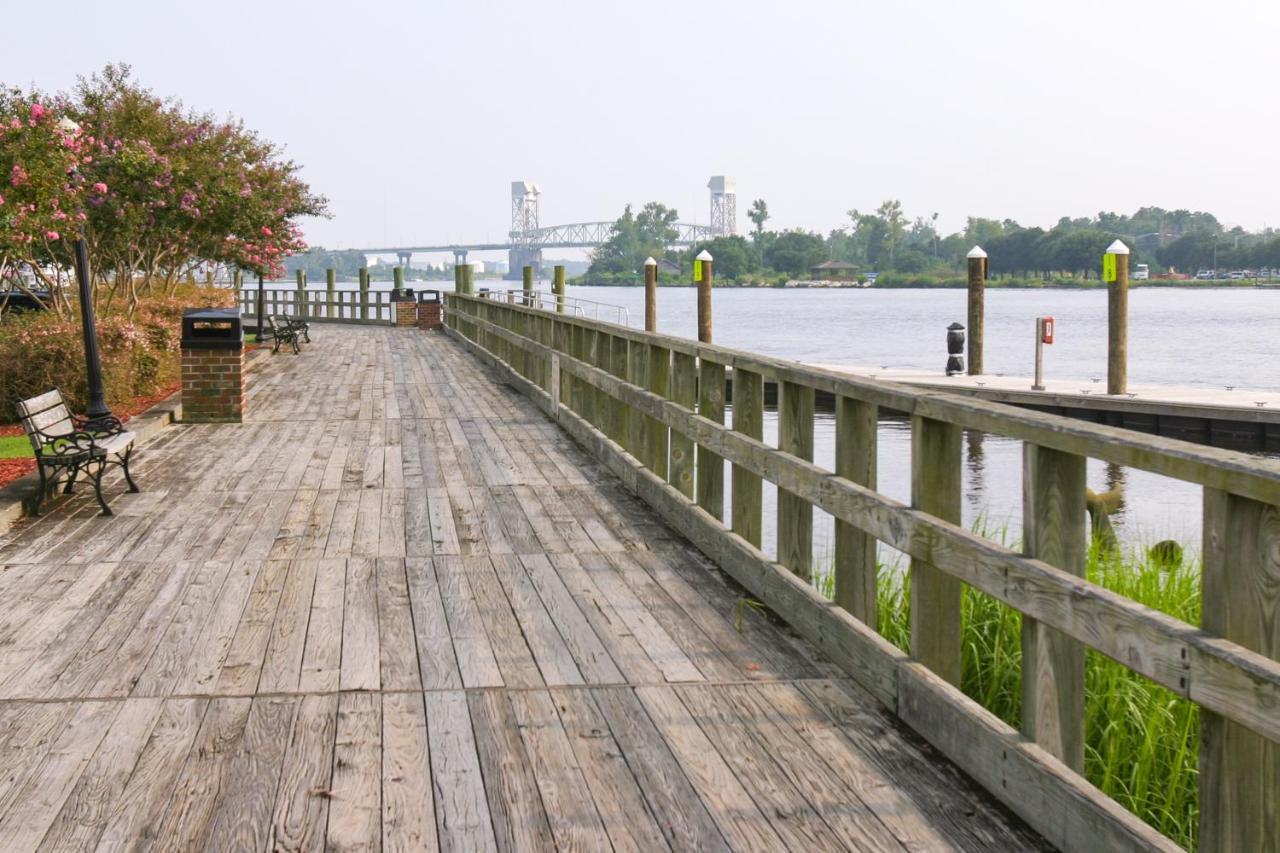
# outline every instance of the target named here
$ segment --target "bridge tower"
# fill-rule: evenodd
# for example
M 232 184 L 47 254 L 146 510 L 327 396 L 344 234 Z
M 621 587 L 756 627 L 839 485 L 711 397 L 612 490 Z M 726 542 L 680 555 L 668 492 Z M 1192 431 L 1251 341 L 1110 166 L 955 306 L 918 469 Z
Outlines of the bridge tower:
M 725 176 L 712 176 L 707 186 L 710 191 L 710 230 L 713 236 L 728 236 L 736 234 L 736 179 Z
M 538 209 L 539 187 L 531 182 L 517 181 L 511 183 L 511 227 L 509 235 L 512 247 L 509 251 L 509 267 L 505 278 L 509 280 L 519 280 L 522 276 L 522 267 L 528 265 L 534 266 L 535 274 L 541 272 L 542 255 L 541 250 L 534 245 L 535 233 L 539 227 L 539 214 Z

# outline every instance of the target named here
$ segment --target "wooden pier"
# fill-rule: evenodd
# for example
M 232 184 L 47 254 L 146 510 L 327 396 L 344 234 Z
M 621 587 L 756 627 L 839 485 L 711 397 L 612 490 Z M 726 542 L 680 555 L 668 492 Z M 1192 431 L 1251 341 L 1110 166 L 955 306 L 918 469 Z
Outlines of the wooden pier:
M 1201 850 L 1275 850 L 1280 810 L 1280 463 L 902 384 L 852 376 L 497 300 L 448 294 L 446 334 L 380 325 L 321 325 L 302 356 L 274 355 L 252 373 L 245 424 L 174 426 L 140 449 L 137 496 L 108 487 L 116 517 L 100 518 L 84 495 L 0 538 L 0 755 L 0 845 L 20 849 L 534 849 L 1171 850 L 1177 847 L 1082 778 L 1084 650 L 1104 654 L 1201 708 Z M 1203 625 L 1186 625 L 1084 580 L 1084 467 L 1091 457 L 1203 485 L 1205 513 Z M 962 586 L 971 585 L 1022 613 L 1022 730 L 1014 730 L 959 691 Z M 962 429 L 1002 434 L 1025 442 L 1025 553 L 977 537 L 960 527 Z M 911 643 L 905 652 L 876 633 L 876 541 L 910 555 Z M 886 408 L 912 417 L 912 504 L 906 507 L 875 490 L 876 415 Z M 836 517 L 833 602 L 812 586 L 814 509 Z M 816 395 L 831 395 L 837 415 L 835 471 L 812 463 Z M 761 552 L 763 482 L 778 486 L 777 555 Z M 779 388 L 779 447 L 762 442 L 765 385 Z M 738 398 L 725 425 L 725 372 L 732 371 Z
M 1125 394 L 1106 394 L 1105 377 L 1046 379 L 1043 390 L 1033 390 L 1031 378 L 994 374 L 945 376 L 922 371 L 837 365 L 813 365 L 821 369 L 1023 407 L 1219 447 L 1253 451 L 1280 452 L 1280 392 L 1233 386 L 1212 388 L 1129 383 Z
M 0 538 L 0 850 L 51 850 L 487 850 L 1005 850 L 1049 847 L 911 732 L 813 646 L 743 601 L 746 595 L 494 371 L 439 333 L 335 324 L 318 329 L 303 354 L 261 358 L 249 376 L 247 421 L 241 425 L 174 425 L 140 448 L 135 467 L 141 495 L 106 486 L 115 517 L 98 517 L 91 495 L 78 495 Z

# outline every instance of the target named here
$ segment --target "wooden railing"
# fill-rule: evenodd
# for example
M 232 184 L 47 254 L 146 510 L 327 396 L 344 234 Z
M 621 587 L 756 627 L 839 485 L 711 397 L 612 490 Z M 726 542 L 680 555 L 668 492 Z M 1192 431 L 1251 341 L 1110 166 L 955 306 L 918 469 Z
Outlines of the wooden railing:
M 281 315 L 322 322 L 327 321 L 354 323 L 385 324 L 394 323 L 394 309 L 388 291 L 299 289 L 293 288 L 265 288 L 263 292 L 264 311 L 269 315 Z M 247 319 L 257 318 L 257 287 L 244 287 L 238 293 L 238 301 L 242 316 Z
M 1280 464 L 1250 456 L 981 401 L 842 375 L 777 359 L 474 297 L 446 294 L 447 326 L 477 354 L 511 372 L 511 379 L 677 529 L 891 709 L 1064 851 L 1177 848 L 1081 777 L 1084 748 L 1084 649 L 1091 648 L 1201 706 L 1201 850 L 1222 851 L 1276 849 L 1280 830 Z M 1086 581 L 1085 465 L 1092 457 L 1204 486 L 1203 625 L 1189 625 Z M 960 692 L 961 592 L 966 583 L 1023 614 L 1022 732 L 1014 730 Z M 1024 442 L 1024 553 L 1013 551 L 961 528 L 961 430 L 1004 435 Z M 876 633 L 876 541 L 909 554 L 911 651 L 907 655 Z M 876 491 L 876 423 L 881 408 L 906 413 L 912 422 L 912 505 L 900 503 Z M 810 585 L 813 506 L 836 518 L 833 603 Z M 829 392 L 836 399 L 835 471 L 813 464 L 815 391 Z M 777 485 L 777 562 L 761 551 L 763 479 Z M 763 443 L 763 383 L 778 383 L 778 448 Z M 732 425 L 724 425 L 726 370 L 733 371 Z M 724 461 L 731 463 L 731 513 L 724 519 Z

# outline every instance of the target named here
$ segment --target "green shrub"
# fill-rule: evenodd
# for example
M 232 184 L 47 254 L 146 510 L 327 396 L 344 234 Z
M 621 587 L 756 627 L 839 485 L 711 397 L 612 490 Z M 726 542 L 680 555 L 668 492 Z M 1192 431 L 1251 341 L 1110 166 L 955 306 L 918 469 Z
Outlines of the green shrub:
M 178 378 L 180 366 L 181 313 L 185 307 L 231 306 L 234 298 L 229 290 L 191 286 L 181 288 L 174 297 L 145 299 L 130 319 L 121 314 L 110 314 L 97 318 L 98 341 L 108 404 L 114 409 L 126 407 L 135 397 L 155 394 Z M 83 411 L 88 402 L 87 383 L 81 325 L 78 319 L 62 317 L 50 311 L 7 315 L 0 322 L 0 363 L 6 366 L 0 373 L 0 424 L 15 421 L 14 401 L 34 396 L 55 387 L 61 389 L 73 411 Z

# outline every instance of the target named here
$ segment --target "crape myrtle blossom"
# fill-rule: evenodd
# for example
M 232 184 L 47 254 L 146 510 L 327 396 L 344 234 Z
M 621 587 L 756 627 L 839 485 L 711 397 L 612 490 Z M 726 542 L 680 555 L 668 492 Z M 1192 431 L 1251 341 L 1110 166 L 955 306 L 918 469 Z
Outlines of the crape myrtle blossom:
M 71 266 L 69 232 L 80 228 L 91 250 L 96 286 L 112 291 L 124 287 L 133 302 L 135 289 L 159 287 L 170 293 L 180 277 L 205 264 L 235 265 L 265 275 L 282 274 L 284 257 L 306 249 L 297 219 L 326 213 L 326 202 L 301 181 L 298 165 L 283 158 L 280 150 L 237 122 L 195 114 L 138 86 L 125 66 L 108 66 L 102 72 L 80 80 L 73 93 L 55 96 L 0 87 L 0 279 L 16 280 L 24 269 L 42 279 Z

